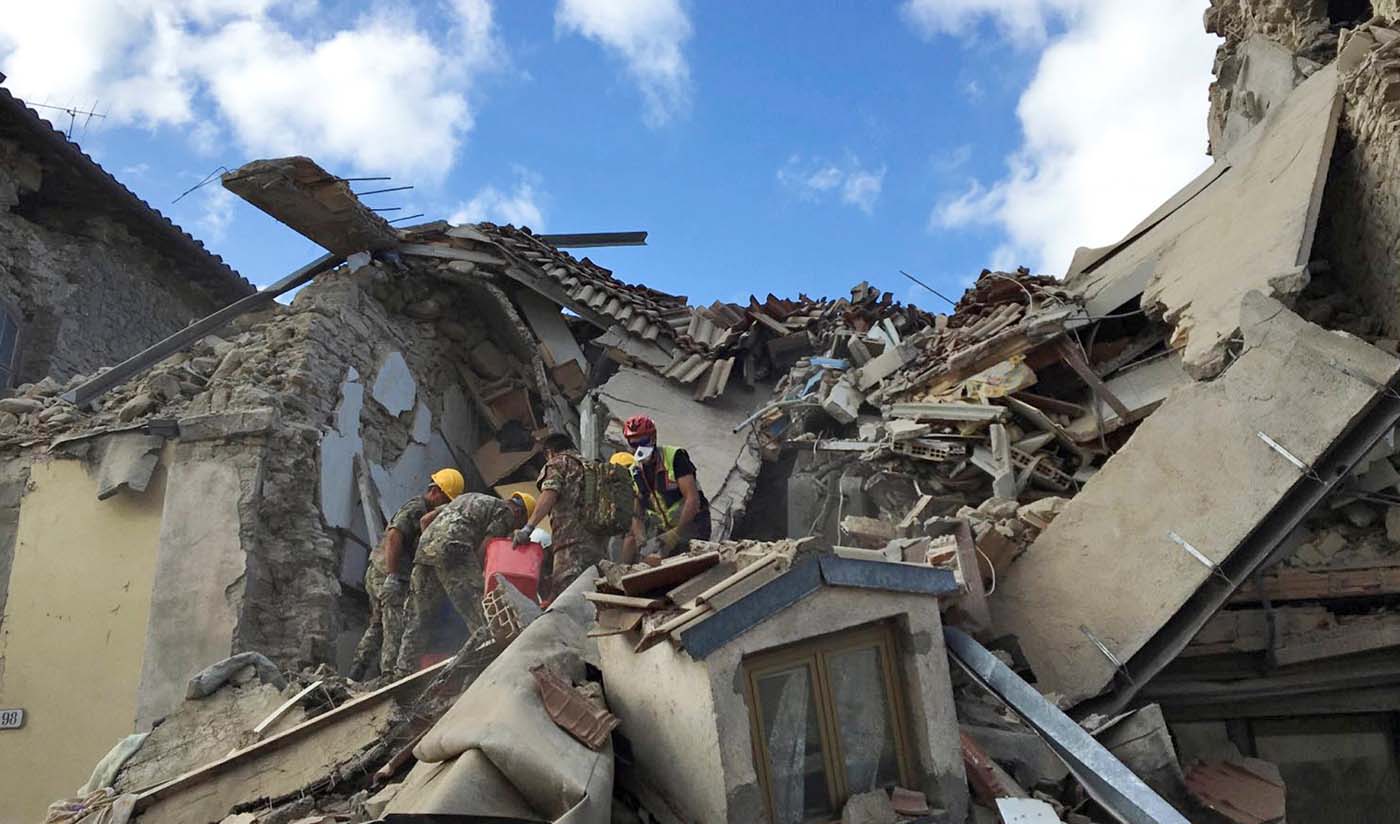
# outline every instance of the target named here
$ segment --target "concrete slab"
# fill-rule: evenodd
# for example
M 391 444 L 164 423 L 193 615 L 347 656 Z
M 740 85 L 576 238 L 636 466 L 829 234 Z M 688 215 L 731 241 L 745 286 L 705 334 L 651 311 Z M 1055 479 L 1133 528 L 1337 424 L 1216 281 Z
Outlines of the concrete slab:
M 391 414 L 396 416 L 413 408 L 416 394 L 416 383 L 401 352 L 393 351 L 386 357 L 377 374 L 372 391 L 372 397 Z
M 306 156 L 254 161 L 221 177 L 224 187 L 329 251 L 345 257 L 366 250 L 375 251 L 393 248 L 398 244 L 397 233 L 385 220 L 360 202 L 351 190 L 350 184 L 332 175 Z
M 1109 313 L 1140 292 L 1142 305 L 1174 326 L 1176 342 L 1185 341 L 1184 361 L 1187 371 L 1199 379 L 1217 374 L 1225 367 L 1224 348 L 1240 326 L 1239 301 L 1248 290 L 1259 290 L 1279 298 L 1294 295 L 1308 283 L 1304 266 L 1308 263 L 1341 104 L 1337 71 L 1331 67 L 1315 73 L 1274 109 L 1216 165 L 1229 167 L 1200 189 L 1201 177 L 1192 183 L 1193 196 L 1172 198 L 1181 204 L 1156 223 L 1086 267 L 1067 282 L 1070 287 L 1084 295 L 1091 316 Z
M 1211 148 L 1218 155 L 1226 153 L 1252 130 L 1270 110 L 1283 102 L 1303 78 L 1293 52 L 1265 35 L 1255 35 L 1245 40 L 1220 68 L 1219 83 L 1229 81 L 1229 107 L 1224 114 L 1224 121 L 1216 134 L 1216 125 L 1212 117 Z M 1228 93 L 1223 89 L 1218 89 L 1217 94 Z
M 1346 431 L 1379 393 L 1368 381 L 1385 384 L 1397 374 L 1400 361 L 1352 337 L 1320 329 L 1256 292 L 1244 298 L 1245 349 L 1222 378 L 1177 389 L 1067 506 L 999 581 L 993 609 L 999 631 L 1017 635 L 1043 691 L 1060 693 L 1075 703 L 1098 694 L 1112 683 L 1118 666 L 1097 646 L 1101 643 L 1118 662 L 1127 661 L 1147 643 L 1214 573 L 1167 536 L 1175 532 L 1215 564 L 1223 563 L 1301 478 L 1299 470 L 1258 436 L 1261 431 L 1309 466 Z

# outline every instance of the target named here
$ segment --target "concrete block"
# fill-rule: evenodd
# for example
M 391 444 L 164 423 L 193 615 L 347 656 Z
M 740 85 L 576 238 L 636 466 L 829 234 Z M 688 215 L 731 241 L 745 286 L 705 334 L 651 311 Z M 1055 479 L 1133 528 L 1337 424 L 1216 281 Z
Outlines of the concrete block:
M 1061 820 L 1051 805 L 1043 801 L 1027 798 L 998 798 L 996 802 L 1002 824 L 1060 824 Z
M 846 380 L 841 380 L 834 385 L 822 403 L 822 408 L 833 418 L 839 422 L 845 424 L 853 423 L 857 418 L 860 407 L 864 400 L 864 394 L 858 390 Z
M 110 435 L 102 440 L 101 451 L 97 474 L 98 480 L 97 500 L 106 500 L 123 489 L 128 489 L 134 492 L 144 492 L 160 460 L 160 454 L 165 442 L 164 438 L 133 432 Z

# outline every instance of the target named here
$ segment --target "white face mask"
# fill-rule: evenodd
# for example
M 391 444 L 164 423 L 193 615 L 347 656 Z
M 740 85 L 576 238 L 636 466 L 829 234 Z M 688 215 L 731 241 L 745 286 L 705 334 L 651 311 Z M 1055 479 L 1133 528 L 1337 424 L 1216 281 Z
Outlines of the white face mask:
M 653 454 L 656 447 L 647 445 L 649 446 L 641 446 L 637 447 L 634 456 L 637 463 L 645 463 Z

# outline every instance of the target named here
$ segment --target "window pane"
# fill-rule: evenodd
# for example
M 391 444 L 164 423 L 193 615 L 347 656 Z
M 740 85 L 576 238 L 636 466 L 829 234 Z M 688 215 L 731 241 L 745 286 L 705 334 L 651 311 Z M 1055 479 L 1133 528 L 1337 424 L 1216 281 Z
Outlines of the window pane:
M 808 666 L 803 665 L 755 678 L 766 745 L 775 824 L 799 824 L 814 817 L 826 817 L 831 814 L 825 765 L 821 747 L 820 722 Z
M 877 645 L 828 654 L 827 661 L 849 794 L 853 795 L 896 785 L 899 781 L 896 750 L 883 666 L 881 649 Z

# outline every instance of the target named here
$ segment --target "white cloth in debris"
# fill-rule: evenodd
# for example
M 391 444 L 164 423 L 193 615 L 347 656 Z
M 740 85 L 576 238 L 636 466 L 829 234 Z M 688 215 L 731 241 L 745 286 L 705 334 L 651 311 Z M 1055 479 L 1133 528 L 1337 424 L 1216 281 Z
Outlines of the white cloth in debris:
M 413 750 L 418 762 L 384 813 L 540 819 L 566 824 L 606 824 L 610 820 L 613 777 L 613 755 L 610 743 L 598 752 L 588 749 L 555 724 L 546 713 L 530 668 L 539 662 L 575 681 L 583 679 L 585 660 L 598 660 L 586 633 L 594 618 L 594 608 L 582 595 L 593 588 L 594 572 L 582 575 L 481 674 Z

